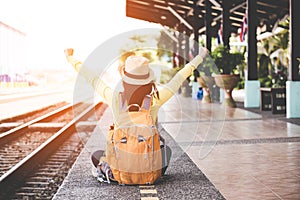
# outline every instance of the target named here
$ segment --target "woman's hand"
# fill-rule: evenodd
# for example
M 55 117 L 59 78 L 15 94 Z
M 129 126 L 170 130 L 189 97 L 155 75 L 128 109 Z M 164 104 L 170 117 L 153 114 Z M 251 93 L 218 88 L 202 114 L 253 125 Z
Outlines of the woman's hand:
M 74 50 L 75 49 L 69 48 L 67 49 L 65 49 L 64 52 L 66 57 L 71 56 L 73 56 Z
M 189 62 L 193 67 L 195 69 L 199 66 L 201 62 L 203 62 L 205 58 L 208 54 L 208 52 L 209 52 L 207 48 L 201 46 L 200 48 L 199 46 L 199 50 L 198 55 Z
M 208 55 L 208 51 L 209 52 L 207 48 L 201 46 L 199 47 L 199 51 L 198 55 L 202 57 L 203 59 L 207 56 L 205 55 Z

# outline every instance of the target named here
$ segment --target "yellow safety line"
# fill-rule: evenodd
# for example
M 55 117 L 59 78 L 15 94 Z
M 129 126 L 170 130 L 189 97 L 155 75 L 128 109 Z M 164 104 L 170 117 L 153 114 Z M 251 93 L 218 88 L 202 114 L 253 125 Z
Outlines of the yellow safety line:
M 141 196 L 145 195 L 145 194 L 149 194 L 152 196 L 142 197 L 141 198 L 141 200 L 159 200 L 159 198 L 157 196 L 157 190 L 156 190 L 154 185 L 142 185 L 144 186 L 139 186 Z

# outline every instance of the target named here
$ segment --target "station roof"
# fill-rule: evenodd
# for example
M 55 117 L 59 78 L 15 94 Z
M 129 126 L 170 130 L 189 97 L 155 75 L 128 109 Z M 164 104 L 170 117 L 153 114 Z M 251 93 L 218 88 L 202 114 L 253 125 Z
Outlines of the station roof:
M 196 25 L 200 28 L 198 33 L 205 33 L 205 0 L 126 0 L 126 16 L 138 19 L 160 24 L 167 27 L 174 28 L 180 24 L 180 20 L 174 15 L 174 11 L 193 27 Z M 289 15 L 289 0 L 257 0 L 257 12 L 258 26 L 262 27 L 266 27 L 267 30 L 272 30 L 278 21 Z M 247 5 L 246 0 L 229 0 L 232 2 L 232 6 L 230 10 L 230 18 L 232 30 L 230 31 L 236 33 L 241 26 L 246 10 Z M 213 31 L 212 35 L 216 35 L 218 29 L 222 18 L 222 0 L 209 0 L 212 4 L 212 11 L 213 21 L 212 23 Z M 195 6 L 199 7 L 200 12 L 198 17 L 194 17 L 194 10 Z

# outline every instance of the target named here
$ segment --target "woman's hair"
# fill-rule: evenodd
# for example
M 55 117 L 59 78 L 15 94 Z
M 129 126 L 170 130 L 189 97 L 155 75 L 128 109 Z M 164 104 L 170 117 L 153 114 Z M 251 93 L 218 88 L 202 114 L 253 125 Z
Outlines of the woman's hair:
M 137 104 L 140 106 L 142 106 L 143 101 L 146 95 L 150 95 L 154 97 L 159 99 L 159 94 L 156 86 L 154 82 L 151 82 L 145 85 L 135 85 L 129 84 L 123 81 L 124 91 L 122 96 L 123 104 L 127 101 L 127 105 L 136 104 Z M 135 107 L 132 107 L 128 110 L 131 111 L 136 111 L 139 109 Z

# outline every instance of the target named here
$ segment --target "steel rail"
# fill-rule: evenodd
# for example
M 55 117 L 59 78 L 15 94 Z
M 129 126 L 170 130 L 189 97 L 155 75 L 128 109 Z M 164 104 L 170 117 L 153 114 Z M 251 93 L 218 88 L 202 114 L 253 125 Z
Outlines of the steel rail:
M 0 145 L 4 144 L 2 143 L 6 143 L 10 140 L 15 137 L 19 134 L 23 132 L 31 125 L 35 123 L 37 123 L 43 120 L 46 120 L 56 116 L 62 112 L 63 112 L 69 109 L 73 106 L 75 106 L 79 104 L 79 103 L 74 105 L 70 104 L 66 105 L 57 109 L 46 114 L 36 118 L 30 121 L 24 123 L 14 128 L 0 134 Z
M 15 188 L 21 185 L 24 181 L 29 172 L 32 172 L 37 165 L 45 160 L 50 155 L 72 134 L 77 131 L 75 126 L 77 122 L 81 120 L 90 115 L 93 110 L 97 105 L 102 104 L 99 102 L 93 105 L 92 105 L 87 108 L 81 113 L 62 128 L 32 152 L 24 158 L 18 163 L 0 177 L 0 195 L 11 195 L 14 189 Z

